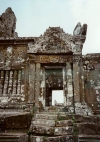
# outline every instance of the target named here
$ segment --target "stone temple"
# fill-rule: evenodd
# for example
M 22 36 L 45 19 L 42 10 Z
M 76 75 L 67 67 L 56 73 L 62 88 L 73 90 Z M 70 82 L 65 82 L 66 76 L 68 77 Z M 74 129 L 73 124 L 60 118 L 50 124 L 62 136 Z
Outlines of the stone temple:
M 15 31 L 16 27 L 16 17 L 14 13 L 11 8 L 7 8 L 7 9 L 0 17 L 0 142 L 93 142 L 100 142 L 100 53 L 88 54 L 83 56 L 82 53 L 83 45 L 85 41 L 88 28 L 87 29 L 87 24 L 81 25 L 81 23 L 78 23 L 73 31 L 73 35 L 64 32 L 62 28 L 58 27 L 50 27 L 39 37 L 18 37 L 18 35 Z M 55 105 L 52 105 L 52 90 L 63 90 L 63 103 L 60 103 L 55 100 Z

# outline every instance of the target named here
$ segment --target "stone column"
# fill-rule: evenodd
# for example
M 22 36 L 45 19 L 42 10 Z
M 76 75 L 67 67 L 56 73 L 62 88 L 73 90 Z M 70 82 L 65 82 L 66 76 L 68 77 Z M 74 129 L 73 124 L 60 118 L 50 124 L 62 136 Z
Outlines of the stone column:
M 34 101 L 35 97 L 34 99 L 35 95 L 35 63 L 31 63 L 29 66 L 29 88 L 28 99 L 28 103 L 34 103 L 35 99 Z
M 35 89 L 35 106 L 38 107 L 39 107 L 39 103 L 40 91 L 40 63 L 36 63 L 36 76 Z
M 4 85 L 3 87 L 4 81 L 4 71 L 2 69 L 1 73 L 0 82 L 1 80 L 0 92 L 0 96 L 4 95 L 3 94 L 3 89 Z
M 3 71 L 0 71 L 0 98 L 2 95 L 2 88 L 3 88 L 2 84 L 2 80 L 1 76 L 2 78 L 1 73 Z
M 80 98 L 81 102 L 85 102 L 85 98 L 84 85 L 84 74 L 83 61 L 81 59 L 80 64 L 81 64 L 80 71 Z
M 18 73 L 18 81 L 17 90 L 17 94 L 20 95 L 21 93 L 21 70 L 19 70 Z
M 25 71 L 23 67 L 22 71 L 22 75 L 21 86 L 21 95 L 25 96 Z M 25 97 L 25 99 L 26 99 L 26 98 Z
M 13 84 L 13 91 L 12 95 L 15 96 L 17 92 L 17 70 L 14 70 L 14 71 Z
M 66 72 L 67 80 L 67 104 L 68 108 L 71 107 L 73 107 L 73 88 L 72 75 L 72 70 L 71 63 L 69 62 L 67 63 L 66 64 L 66 68 L 67 74 Z
M 81 100 L 81 81 L 82 67 L 82 50 L 83 44 L 81 40 L 79 40 L 75 42 L 74 50 L 73 57 L 73 77 L 74 91 L 74 102 L 80 102 Z
M 80 56 L 78 55 L 73 55 L 73 78 L 74 92 L 74 102 L 80 102 L 80 64 L 79 66 Z
M 63 97 L 64 101 L 62 102 L 64 102 L 64 106 L 66 106 L 66 102 L 67 92 L 67 88 L 66 84 L 67 86 L 66 75 L 66 70 L 64 66 L 63 71 Z
M 40 103 L 41 107 L 41 108 L 46 106 L 45 105 L 46 100 L 44 99 L 46 99 L 45 96 L 46 87 L 45 82 L 45 71 L 44 67 L 42 68 L 41 69 L 41 74 L 40 72 L 41 80 L 40 91 L 41 89 L 40 93 L 40 97 L 39 100 L 41 104 Z
M 27 102 L 28 100 L 28 77 L 29 79 L 28 74 L 28 66 L 25 66 L 22 70 L 22 74 L 21 87 L 21 95 L 26 99 L 23 101 Z
M 9 82 L 8 91 L 8 95 L 11 96 L 12 95 L 12 91 L 13 87 L 12 88 L 13 84 L 13 71 L 11 69 L 9 76 Z
M 4 86 L 3 95 L 6 96 L 7 96 L 7 92 L 8 84 L 8 79 L 9 71 L 5 71 L 5 77 Z

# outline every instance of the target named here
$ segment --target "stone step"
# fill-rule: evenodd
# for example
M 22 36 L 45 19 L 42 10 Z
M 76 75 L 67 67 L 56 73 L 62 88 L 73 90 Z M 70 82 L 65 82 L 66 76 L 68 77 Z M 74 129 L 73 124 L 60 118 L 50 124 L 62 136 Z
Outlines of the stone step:
M 30 138 L 30 142 L 74 142 L 74 139 L 72 135 L 65 135 L 61 136 L 51 136 L 53 137 L 47 136 L 31 136 Z
M 78 142 L 100 142 L 100 135 L 78 135 Z
M 55 114 L 49 113 L 51 114 L 47 113 L 46 114 L 44 113 L 36 113 L 34 118 L 37 119 L 45 119 L 52 120 L 50 119 L 54 120 L 58 120 L 56 119 L 60 120 L 64 120 L 73 119 L 73 115 L 70 116 L 66 114 L 62 114 L 58 113 L 59 114 Z
M 72 120 L 63 120 L 59 121 L 57 120 L 55 125 L 58 127 L 64 127 L 62 126 L 66 127 L 69 126 L 73 126 L 73 124 Z
M 37 120 L 33 120 L 31 123 L 31 125 L 40 125 L 51 126 L 55 126 L 55 120 L 51 120 L 39 119 L 35 119 Z
M 52 127 L 47 126 L 35 125 L 31 125 L 30 130 L 28 130 L 32 133 L 42 135 L 53 135 L 54 133 L 54 128 Z
M 52 120 L 56 120 L 57 119 L 57 115 L 47 114 L 35 114 L 35 119 L 46 119 L 50 120 L 48 119 Z
M 46 112 L 61 112 L 59 111 L 63 112 L 65 112 L 63 111 L 67 112 L 67 108 L 66 108 L 63 106 L 51 106 L 49 107 L 45 107 L 44 110 Z
M 10 137 L 4 136 L 6 137 L 0 137 L 0 142 L 18 142 L 19 140 L 18 141 L 19 138 L 14 137 Z
M 54 127 L 54 135 L 65 135 L 63 134 L 72 135 L 73 133 L 73 127 L 69 126 L 65 127 Z
M 47 115 L 49 116 L 49 114 L 51 118 L 51 115 L 58 115 L 56 116 L 60 118 L 58 119 L 62 119 L 66 120 L 70 119 L 71 121 L 71 119 L 77 122 L 78 123 L 84 122 L 88 122 L 99 123 L 100 121 L 100 116 L 93 116 L 95 115 L 91 116 L 89 116 L 83 115 L 85 116 L 76 114 L 71 114 L 63 112 L 58 112 L 60 113 L 56 112 L 48 112 L 50 113 L 46 112 L 39 112 L 35 114 L 43 115 L 44 116 L 45 114 L 46 118 L 44 119 L 48 118 Z
M 62 121 L 55 120 L 51 120 L 39 119 L 35 119 L 37 120 L 33 120 L 31 123 L 31 125 L 40 125 L 44 126 L 42 125 L 48 126 L 55 127 L 53 126 L 61 127 L 66 126 L 64 127 L 68 126 L 72 126 L 73 124 L 72 120 L 60 120 Z
M 47 126 L 35 125 L 31 125 L 30 130 L 31 133 L 42 135 L 65 135 L 63 134 L 71 135 L 73 132 L 73 127 L 69 126 L 65 127 L 51 127 Z
M 40 111 L 42 112 L 37 112 L 37 114 L 50 114 L 54 115 L 52 114 L 56 115 L 61 114 L 62 115 L 66 115 L 64 114 L 68 115 L 70 113 L 64 112 L 52 112 Z
M 28 142 L 28 135 L 25 133 L 0 133 L 0 142 Z

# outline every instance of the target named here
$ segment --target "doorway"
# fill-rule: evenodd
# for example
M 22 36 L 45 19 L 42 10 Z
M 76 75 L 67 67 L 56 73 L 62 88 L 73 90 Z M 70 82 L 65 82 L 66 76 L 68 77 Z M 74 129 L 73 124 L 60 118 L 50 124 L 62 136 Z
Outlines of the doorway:
M 56 99 L 57 102 L 57 99 L 55 98 L 58 98 L 57 94 L 58 93 L 54 91 L 57 90 L 58 90 L 60 94 L 62 90 L 63 93 L 63 77 L 62 68 L 58 69 L 60 68 L 54 68 L 56 69 L 50 68 L 52 69 L 47 69 L 45 70 L 46 76 L 46 106 L 52 106 L 54 104 L 54 100 L 52 100 L 52 97 Z M 62 94 L 61 96 L 63 96 Z

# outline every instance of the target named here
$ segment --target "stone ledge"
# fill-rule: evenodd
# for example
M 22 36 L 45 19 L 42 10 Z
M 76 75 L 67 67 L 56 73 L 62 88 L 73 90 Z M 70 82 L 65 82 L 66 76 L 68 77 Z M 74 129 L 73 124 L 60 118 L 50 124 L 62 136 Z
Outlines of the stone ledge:
M 64 142 L 68 141 L 69 142 L 73 142 L 74 139 L 72 135 L 64 135 L 62 136 L 50 136 L 52 137 L 48 136 L 50 137 L 46 136 L 31 136 L 30 138 L 30 142 Z
M 9 142 L 7 141 L 12 142 L 28 142 L 28 135 L 25 133 L 0 133 L 0 142 Z
M 89 142 L 100 142 L 100 135 L 78 135 L 78 142 L 83 142 L 83 141 L 87 142 L 91 141 Z

